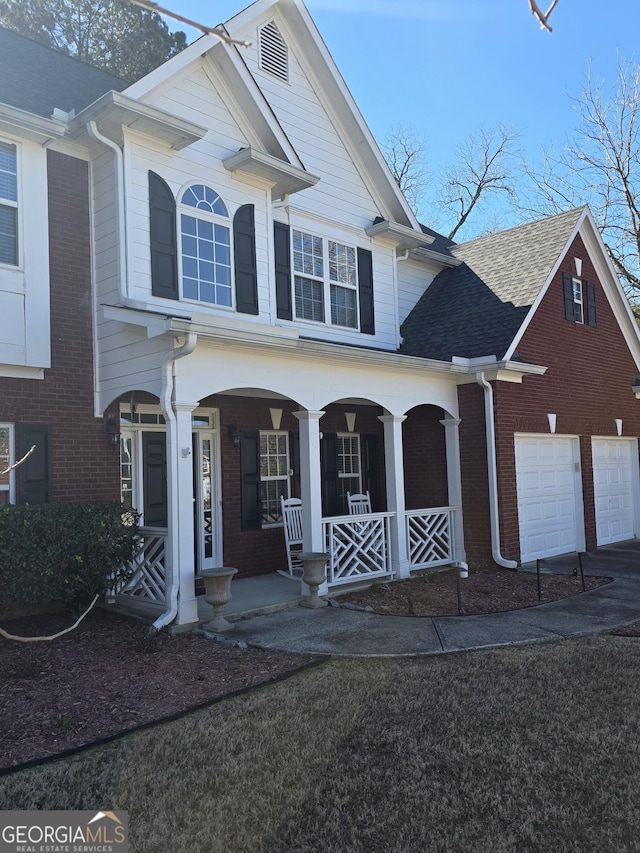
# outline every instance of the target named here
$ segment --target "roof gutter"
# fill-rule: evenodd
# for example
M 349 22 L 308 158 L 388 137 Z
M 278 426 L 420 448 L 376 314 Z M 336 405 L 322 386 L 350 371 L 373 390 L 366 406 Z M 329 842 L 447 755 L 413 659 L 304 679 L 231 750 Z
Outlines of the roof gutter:
M 192 353 L 197 343 L 197 335 L 189 332 L 183 345 L 170 351 L 164 356 L 162 368 L 162 386 L 160 396 L 160 404 L 167 428 L 166 432 L 169 492 L 172 496 L 173 488 L 178 478 L 178 452 L 175 429 L 176 417 L 173 403 L 174 379 L 173 367 L 176 361 Z M 179 543 L 175 532 L 178 528 L 180 522 L 175 518 L 176 502 L 170 498 L 169 505 L 170 514 L 169 523 L 170 534 L 168 538 L 170 550 L 171 581 L 166 593 L 167 609 L 154 622 L 150 630 L 152 634 L 173 621 L 177 614 L 180 582 L 179 563 Z
M 124 163 L 123 152 L 117 144 L 99 132 L 95 121 L 91 120 L 86 125 L 87 132 L 91 138 L 114 151 L 116 184 L 117 259 L 119 300 L 121 305 L 131 308 L 142 309 L 146 307 L 143 302 L 132 299 L 129 295 L 128 266 L 127 259 L 126 228 L 125 186 L 124 173 Z
M 492 549 L 492 557 L 497 564 L 503 567 L 511 569 L 517 568 L 517 562 L 504 558 L 500 551 L 501 544 L 500 539 L 499 512 L 495 439 L 495 429 L 493 391 L 491 384 L 486 379 L 483 371 L 477 371 L 476 376 L 476 381 L 484 390 L 485 416 L 489 496 L 490 522 Z

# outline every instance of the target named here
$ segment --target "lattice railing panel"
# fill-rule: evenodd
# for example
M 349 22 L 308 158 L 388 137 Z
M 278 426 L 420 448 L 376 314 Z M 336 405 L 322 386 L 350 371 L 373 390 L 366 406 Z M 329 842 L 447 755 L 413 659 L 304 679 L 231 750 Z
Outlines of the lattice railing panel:
M 412 569 L 445 564 L 453 562 L 452 524 L 452 507 L 426 509 L 406 512 L 409 557 Z
M 140 532 L 143 538 L 143 546 L 134 561 L 135 572 L 129 581 L 119 590 L 117 594 L 153 602 L 164 602 L 166 597 L 165 547 L 167 535 L 165 530 L 156 530 L 141 528 Z
M 328 581 L 332 585 L 391 574 L 389 543 L 389 520 L 392 514 L 388 513 L 372 513 L 355 517 L 341 517 L 324 521 L 326 546 L 330 555 Z

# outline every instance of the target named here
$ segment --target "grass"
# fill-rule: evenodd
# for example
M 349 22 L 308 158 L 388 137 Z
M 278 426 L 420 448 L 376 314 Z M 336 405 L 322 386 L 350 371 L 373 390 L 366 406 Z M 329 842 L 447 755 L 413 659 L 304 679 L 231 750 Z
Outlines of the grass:
M 205 853 L 278 853 L 282 851 L 348 853 L 473 852 L 617 853 L 640 850 L 640 743 L 637 736 L 640 708 L 640 640 L 599 636 L 570 641 L 416 659 L 336 660 L 285 681 L 224 702 L 186 718 L 94 751 L 0 779 L 0 800 L 3 809 L 128 809 L 132 851 L 201 851 Z

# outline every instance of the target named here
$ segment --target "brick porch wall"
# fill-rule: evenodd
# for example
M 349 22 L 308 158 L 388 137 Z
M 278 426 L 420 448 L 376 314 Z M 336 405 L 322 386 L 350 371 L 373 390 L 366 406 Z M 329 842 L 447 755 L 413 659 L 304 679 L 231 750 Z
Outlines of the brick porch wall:
M 446 461 L 445 430 L 440 421 L 445 417 L 442 408 L 429 405 L 423 405 L 410 410 L 403 426 L 405 497 L 407 510 L 448 505 L 447 465 Z

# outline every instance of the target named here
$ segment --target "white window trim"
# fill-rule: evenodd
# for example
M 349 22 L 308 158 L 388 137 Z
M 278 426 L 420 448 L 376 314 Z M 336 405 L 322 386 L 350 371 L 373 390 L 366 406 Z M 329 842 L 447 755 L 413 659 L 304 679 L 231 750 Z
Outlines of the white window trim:
M 356 439 L 357 443 L 357 448 L 358 470 L 357 474 L 351 473 L 341 472 L 338 465 L 338 479 L 358 479 L 358 488 L 357 493 L 361 493 L 362 489 L 362 462 L 361 441 L 359 433 L 337 433 L 336 437 L 338 440 L 345 439 Z M 338 464 L 341 455 L 338 451 Z
M 231 313 L 236 313 L 236 300 L 234 270 L 233 216 L 229 205 L 212 185 L 200 180 L 194 180 L 182 186 L 177 196 L 178 200 L 176 206 L 176 224 L 178 247 L 178 270 L 181 301 L 207 309 L 217 309 Z M 230 288 L 231 304 L 227 305 L 195 299 L 184 296 L 183 279 L 182 231 L 182 214 L 188 215 L 196 219 L 201 218 L 216 224 L 222 225 L 228 229 L 229 233 Z M 228 211 L 227 217 L 209 212 L 183 203 L 182 199 L 185 193 L 190 187 L 202 185 L 216 192 Z
M 23 209 L 23 205 L 21 201 L 23 197 L 21 177 L 23 173 L 22 166 L 22 147 L 19 140 L 9 138 L 5 136 L 0 136 L 0 141 L 16 148 L 16 190 L 17 200 L 14 201 L 0 196 L 0 206 L 10 207 L 17 210 L 16 220 L 17 236 L 17 241 L 16 264 L 0 261 L 0 269 L 6 269 L 14 271 L 23 269 L 22 252 L 23 238 L 22 240 L 23 228 L 23 223 L 22 219 Z
M 359 284 L 358 273 L 358 248 L 356 244 L 319 234 L 302 226 L 291 225 L 290 249 L 291 257 L 291 279 L 293 314 L 295 321 L 305 323 L 324 328 L 329 327 L 351 332 L 360 332 Z M 295 231 L 320 239 L 322 244 L 323 274 L 322 278 L 323 290 L 323 307 L 324 321 L 319 321 L 306 318 L 296 313 L 296 277 L 319 282 L 320 278 L 306 273 L 297 271 L 295 267 L 293 235 Z M 354 286 L 330 280 L 329 242 L 352 249 L 355 255 L 354 259 L 356 279 Z M 354 326 L 347 326 L 332 322 L 331 313 L 331 286 L 335 286 L 355 292 L 355 316 L 356 322 Z
M 572 277 L 572 289 L 574 308 L 574 321 L 580 324 L 584 324 L 585 320 L 584 315 L 584 290 L 582 280 L 576 277 Z
M 284 498 L 288 499 L 290 495 L 291 464 L 290 459 L 289 435 L 287 431 L 283 430 L 259 430 L 259 436 L 261 440 L 263 436 L 275 435 L 285 437 L 286 459 L 286 468 L 287 472 L 285 475 L 273 476 L 268 475 L 263 477 L 260 473 L 260 483 L 267 482 L 278 482 L 285 481 L 286 483 Z M 266 523 L 261 520 L 261 529 L 268 529 L 283 526 L 283 521 L 278 522 Z M 260 462 L 262 458 L 262 453 L 260 453 Z
M 8 464 L 11 465 L 15 464 L 15 429 L 14 424 L 8 423 L 0 423 L 0 429 L 8 429 L 8 451 L 9 455 Z M 8 503 L 15 504 L 16 497 L 15 492 L 16 471 L 14 469 L 9 472 L 9 480 L 8 485 L 0 484 L 0 491 L 8 493 L 9 498 Z

